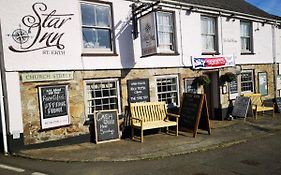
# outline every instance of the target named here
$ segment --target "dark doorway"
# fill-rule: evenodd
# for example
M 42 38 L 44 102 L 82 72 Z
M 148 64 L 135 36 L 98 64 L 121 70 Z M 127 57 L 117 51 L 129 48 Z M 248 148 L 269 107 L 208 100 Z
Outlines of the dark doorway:
M 217 71 L 213 71 L 211 72 L 205 72 L 204 74 L 208 76 L 210 78 L 211 82 L 208 86 L 204 87 L 204 91 L 206 95 L 207 103 L 208 106 L 210 119 L 216 119 L 215 112 L 219 107 L 220 105 L 220 100 L 219 83 L 219 72 Z

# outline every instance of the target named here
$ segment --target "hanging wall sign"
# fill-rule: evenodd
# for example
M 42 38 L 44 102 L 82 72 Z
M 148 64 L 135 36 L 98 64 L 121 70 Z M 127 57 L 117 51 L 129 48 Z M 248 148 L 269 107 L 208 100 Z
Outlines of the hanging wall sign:
M 238 85 L 237 80 L 235 80 L 230 82 L 229 83 L 229 99 L 232 100 L 236 99 L 236 98 L 238 95 Z
M 69 107 L 68 90 L 68 86 L 66 85 L 56 85 L 58 86 L 53 86 L 39 87 L 40 110 L 41 118 L 41 125 L 42 129 L 46 129 L 51 128 L 68 125 L 70 124 L 69 115 Z
M 199 57 L 192 57 L 192 61 L 193 69 L 211 69 L 225 67 L 235 66 L 235 62 L 234 57 L 233 55 L 229 56 L 225 56 L 207 57 L 203 57 L 205 56 Z
M 152 55 L 153 54 L 157 53 L 157 45 L 156 36 L 155 13 L 153 12 L 150 13 L 140 18 L 140 32 L 141 40 L 142 56 Z

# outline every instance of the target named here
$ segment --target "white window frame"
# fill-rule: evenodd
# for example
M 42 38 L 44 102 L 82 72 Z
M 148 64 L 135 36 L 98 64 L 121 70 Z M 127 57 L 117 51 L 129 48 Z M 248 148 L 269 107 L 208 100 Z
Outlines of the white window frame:
M 156 27 L 157 33 L 157 49 L 159 53 L 175 53 L 176 47 L 175 36 L 176 38 L 175 31 L 175 27 L 174 14 L 173 12 L 161 11 L 157 11 L 156 14 L 156 21 L 157 29 Z M 171 22 L 170 26 L 168 26 L 172 29 L 169 31 L 164 31 L 166 30 L 161 31 L 160 28 L 159 22 L 159 18 L 158 14 L 168 14 L 170 18 Z M 160 42 L 160 32 L 168 34 L 170 34 L 170 39 L 171 39 L 170 43 L 166 43 L 162 44 Z M 171 48 L 167 49 L 166 48 L 167 46 Z
M 254 70 L 243 70 L 245 71 L 241 72 L 240 77 L 240 89 L 242 94 L 250 93 L 254 93 L 255 89 L 255 83 Z M 252 83 L 252 90 L 250 90 L 242 91 L 242 74 L 245 73 L 251 73 L 252 79 L 247 81 L 244 81 L 244 83 Z
M 240 45 L 241 53 L 253 53 L 253 40 L 252 23 L 250 22 L 244 21 L 240 21 Z M 248 30 L 249 35 L 246 36 L 242 35 L 241 28 L 242 25 L 247 25 L 249 28 L 249 32 Z M 249 42 L 249 49 L 243 49 L 242 46 L 242 42 L 243 44 L 242 40 L 245 39 L 247 39 L 245 40 Z
M 116 93 L 118 94 L 116 94 L 118 102 L 117 101 L 117 106 L 118 114 L 121 114 L 121 103 L 120 92 L 121 94 L 120 90 L 120 86 L 119 82 L 120 83 L 119 79 L 99 79 L 95 80 L 85 80 L 84 83 L 84 98 L 85 114 L 85 119 L 86 121 L 90 119 L 89 118 L 88 116 L 94 114 L 89 112 L 89 105 L 88 101 L 89 101 L 88 97 L 87 86 L 89 84 L 102 83 L 111 82 L 115 82 L 116 86 Z
M 201 39 L 202 45 L 201 43 L 202 49 L 202 53 L 205 54 L 203 53 L 207 54 L 216 53 L 218 52 L 218 36 L 217 31 L 218 33 L 217 24 L 217 18 L 212 16 L 209 16 L 201 15 L 200 21 L 201 23 Z M 212 20 L 210 21 L 214 22 L 214 30 L 213 28 L 214 32 L 215 33 L 203 33 L 203 22 L 202 24 L 203 19 Z M 203 46 L 207 44 L 203 42 L 206 41 L 202 38 L 204 37 L 208 37 L 209 36 L 213 37 L 214 47 L 213 49 L 207 49 Z
M 81 25 L 82 45 L 83 53 L 114 53 L 115 51 L 114 34 L 114 25 L 113 20 L 112 5 L 108 3 L 101 3 L 85 1 L 80 1 L 79 5 L 80 9 L 81 18 Z M 109 18 L 110 25 L 109 27 L 105 27 L 88 25 L 83 25 L 82 12 L 81 5 L 84 4 L 95 6 L 102 6 L 109 7 L 110 11 L 109 12 L 110 20 Z M 88 48 L 84 47 L 83 29 L 84 27 L 87 28 L 102 29 L 109 30 L 110 34 L 109 33 L 110 41 L 111 48 Z
M 195 79 L 196 78 L 187 78 L 185 79 L 184 80 L 184 92 L 187 93 L 199 93 L 199 90 L 197 86 L 195 90 L 194 88 L 194 91 L 190 92 L 187 91 L 187 85 L 190 85 L 186 82 L 191 81 L 193 82 Z
M 176 84 L 177 82 L 176 89 L 177 87 L 176 91 L 172 91 L 177 93 L 177 104 L 174 104 L 174 106 L 180 106 L 180 101 L 179 86 L 179 80 L 178 75 L 164 75 L 166 76 L 162 75 L 164 76 L 156 76 L 155 83 L 156 81 L 156 90 L 157 100 L 160 101 L 160 99 L 158 97 L 159 92 L 158 91 L 158 81 L 159 79 L 163 79 L 176 78 Z M 163 91 L 162 94 L 164 94 Z M 166 105 L 168 105 L 167 103 Z

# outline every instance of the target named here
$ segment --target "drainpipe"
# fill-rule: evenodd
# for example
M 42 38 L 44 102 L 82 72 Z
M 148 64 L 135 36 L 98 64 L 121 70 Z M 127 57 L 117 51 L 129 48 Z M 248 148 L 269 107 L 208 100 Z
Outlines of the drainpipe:
M 7 136 L 6 121 L 6 117 L 4 103 L 5 102 L 4 98 L 4 94 L 7 94 L 4 91 L 5 88 L 2 86 L 5 85 L 5 75 L 4 66 L 3 51 L 2 42 L 1 25 L 1 20 L 0 22 L 0 104 L 1 118 L 2 130 L 3 136 L 3 140 L 4 154 L 7 155 L 8 155 L 8 151 Z
M 279 95 L 276 94 L 278 94 L 277 85 L 277 73 L 278 75 L 277 63 L 276 56 L 277 58 L 276 47 L 276 34 L 275 25 L 272 25 L 272 49 L 273 61 L 273 65 L 274 81 L 274 89 L 275 91 L 274 96 L 275 98 Z

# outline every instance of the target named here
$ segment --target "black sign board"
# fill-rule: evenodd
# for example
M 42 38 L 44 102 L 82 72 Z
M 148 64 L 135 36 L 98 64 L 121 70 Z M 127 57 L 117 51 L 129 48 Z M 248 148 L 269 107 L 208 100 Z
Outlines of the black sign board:
M 281 97 L 277 97 L 275 100 L 276 106 L 278 112 L 281 113 Z
M 133 80 L 129 80 L 127 81 L 128 95 L 128 101 L 129 103 L 142 102 L 148 102 L 150 101 L 149 88 L 149 79 L 135 79 Z
M 66 87 L 64 86 L 52 86 L 50 87 L 42 87 L 41 90 L 41 99 L 42 105 L 43 119 L 51 118 L 59 116 L 67 115 L 68 110 L 67 105 Z
M 106 110 L 104 111 L 96 111 L 94 114 L 95 135 L 96 143 L 107 142 L 112 141 L 119 140 L 119 132 L 118 117 L 117 110 Z
M 41 118 L 41 125 L 42 129 L 52 128 L 60 126 L 64 126 L 70 124 L 69 116 L 68 97 L 68 86 L 66 85 L 56 85 L 54 86 L 45 86 L 39 87 L 40 110 Z
M 210 135 L 210 129 L 209 116 L 207 104 L 205 95 L 202 94 L 184 93 L 182 99 L 181 107 L 180 112 L 180 126 L 181 126 L 188 129 L 193 131 L 193 137 L 196 137 L 197 132 L 198 128 L 205 130 L 207 130 Z
M 232 116 L 238 117 L 242 117 L 246 118 L 248 116 L 253 116 L 253 112 L 250 98 L 248 97 L 241 96 L 237 96 L 235 100 L 234 107 L 232 112 Z

